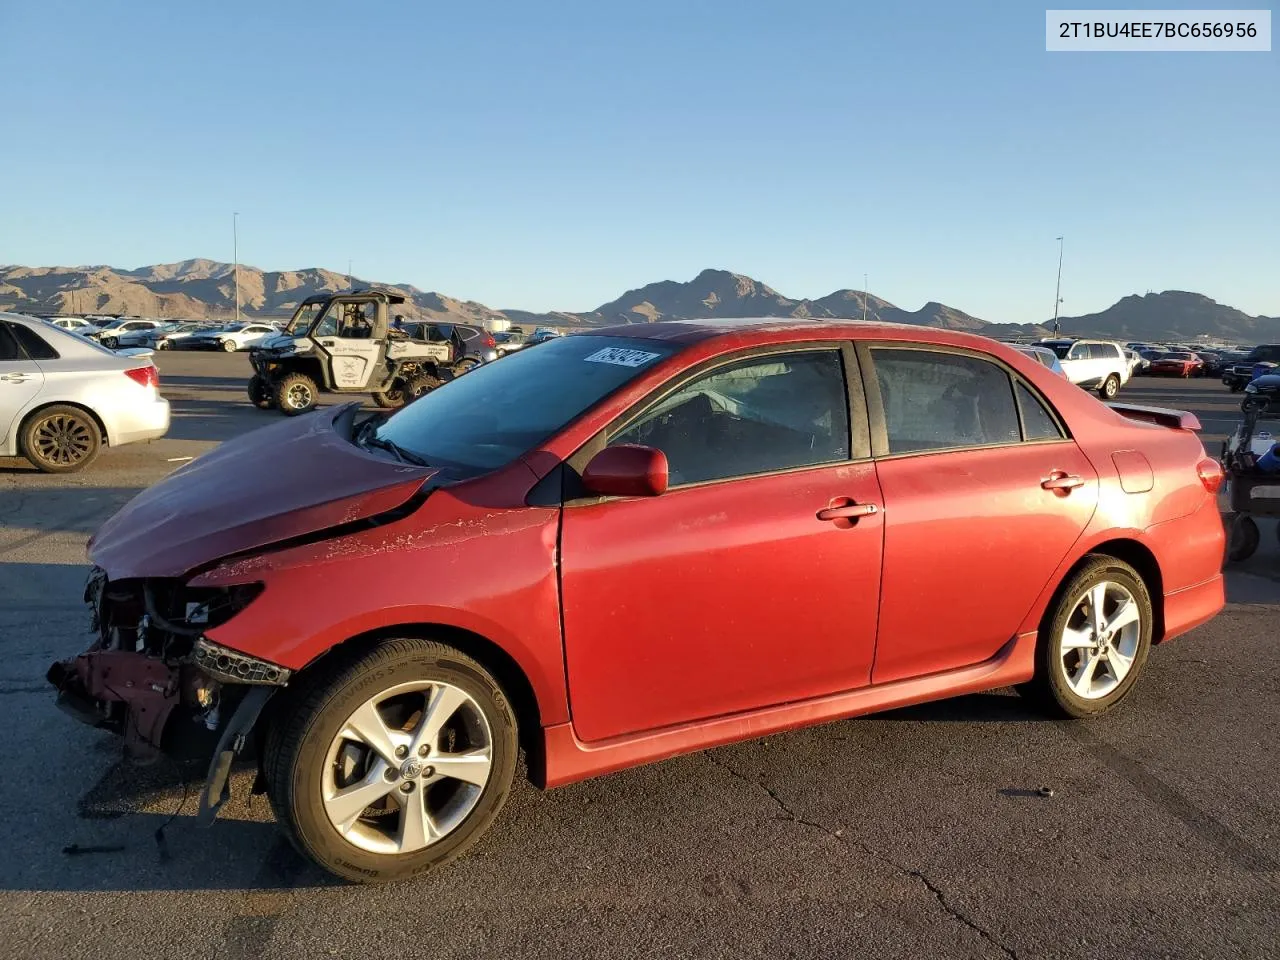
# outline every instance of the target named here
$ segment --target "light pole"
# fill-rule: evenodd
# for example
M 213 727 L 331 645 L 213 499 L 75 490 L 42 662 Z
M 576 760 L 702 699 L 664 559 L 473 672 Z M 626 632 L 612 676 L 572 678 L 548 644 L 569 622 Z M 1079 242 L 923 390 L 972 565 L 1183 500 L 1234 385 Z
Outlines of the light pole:
M 864 272 L 864 293 L 862 303 L 862 319 L 864 323 L 867 318 L 867 299 L 868 275 Z
M 234 269 L 235 303 L 235 317 L 236 323 L 240 321 L 239 275 L 238 250 L 238 212 L 233 212 L 233 247 Z
M 1061 302 L 1060 290 L 1063 256 L 1063 237 L 1059 236 L 1057 239 L 1059 243 L 1059 259 L 1057 281 L 1055 292 L 1055 303 L 1053 332 L 1055 338 L 1059 336 L 1060 331 L 1059 322 L 1059 306 Z

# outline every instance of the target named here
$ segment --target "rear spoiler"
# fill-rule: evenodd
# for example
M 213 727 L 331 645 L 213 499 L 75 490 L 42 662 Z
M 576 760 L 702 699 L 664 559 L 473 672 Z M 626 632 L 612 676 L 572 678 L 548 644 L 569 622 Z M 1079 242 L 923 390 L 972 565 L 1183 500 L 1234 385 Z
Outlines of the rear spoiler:
M 1122 403 L 1106 403 L 1108 407 L 1128 419 L 1149 423 L 1170 428 L 1197 431 L 1202 430 L 1202 424 L 1196 415 L 1190 412 L 1168 408 Z

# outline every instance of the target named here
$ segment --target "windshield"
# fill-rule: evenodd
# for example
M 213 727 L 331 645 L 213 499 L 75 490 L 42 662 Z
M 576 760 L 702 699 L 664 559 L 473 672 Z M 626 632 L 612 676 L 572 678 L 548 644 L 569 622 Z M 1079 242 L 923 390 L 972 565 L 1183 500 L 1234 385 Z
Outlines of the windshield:
M 518 351 L 496 363 L 486 364 L 413 402 L 377 428 L 375 438 L 392 442 L 423 461 L 462 476 L 473 476 L 501 467 L 557 433 L 578 416 L 658 362 L 673 354 L 678 348 L 658 341 L 589 335 L 576 335 L 557 339 L 533 351 Z
M 1065 344 L 1049 344 L 1045 345 L 1047 349 L 1051 349 L 1059 359 L 1067 359 L 1073 344 L 1067 343 Z
M 285 329 L 286 333 L 294 337 L 302 336 L 310 327 L 314 321 L 320 314 L 326 303 L 317 303 L 305 304 L 299 307 Z

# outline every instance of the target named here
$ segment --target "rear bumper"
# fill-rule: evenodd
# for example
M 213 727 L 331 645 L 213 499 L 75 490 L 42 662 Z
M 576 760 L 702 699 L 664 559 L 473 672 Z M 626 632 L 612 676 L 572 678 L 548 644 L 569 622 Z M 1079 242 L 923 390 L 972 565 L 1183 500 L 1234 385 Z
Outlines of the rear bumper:
M 154 401 L 131 407 L 116 416 L 113 430 L 108 438 L 111 445 L 116 446 L 163 437 L 169 429 L 171 416 L 169 402 L 163 398 L 156 398 Z
M 1221 574 L 1203 583 L 1167 594 L 1164 599 L 1164 630 L 1161 642 L 1173 639 L 1212 619 L 1225 605 L 1224 579 Z

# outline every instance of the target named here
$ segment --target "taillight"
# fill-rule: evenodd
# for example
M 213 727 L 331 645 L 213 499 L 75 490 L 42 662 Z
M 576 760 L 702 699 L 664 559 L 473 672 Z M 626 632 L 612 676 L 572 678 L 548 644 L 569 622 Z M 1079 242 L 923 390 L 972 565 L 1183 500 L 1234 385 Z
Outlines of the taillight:
M 154 387 L 158 389 L 159 383 L 159 376 L 158 369 L 153 365 L 129 369 L 124 372 L 127 377 L 144 387 Z
M 491 334 L 486 336 L 485 346 L 489 348 L 496 348 L 496 340 Z
M 1216 494 L 1220 489 L 1224 476 L 1221 465 L 1214 459 L 1206 457 L 1200 460 L 1195 470 L 1202 484 L 1209 493 Z

